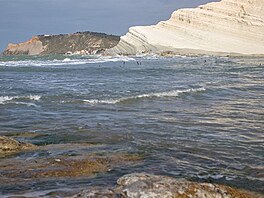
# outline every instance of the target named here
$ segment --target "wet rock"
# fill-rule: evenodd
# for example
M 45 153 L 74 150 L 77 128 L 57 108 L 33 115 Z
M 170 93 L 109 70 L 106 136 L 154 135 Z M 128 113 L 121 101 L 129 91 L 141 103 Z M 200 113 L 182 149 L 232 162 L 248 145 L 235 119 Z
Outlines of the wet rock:
M 21 142 L 16 140 L 15 139 L 4 136 L 0 136 L 0 153 L 1 155 L 11 153 L 17 152 L 21 151 L 35 148 L 36 146 L 32 144 L 28 143 Z
M 130 154 L 112 154 L 114 155 L 105 156 L 89 155 L 81 158 L 77 157 L 66 157 L 46 160 L 49 162 L 44 166 L 42 165 L 38 171 L 31 172 L 32 176 L 36 178 L 47 177 L 74 177 L 91 176 L 97 173 L 105 173 L 110 171 L 115 167 L 133 163 L 139 161 L 141 158 L 136 155 Z
M 42 179 L 62 178 L 69 177 L 73 178 L 82 177 L 88 177 L 96 175 L 98 173 L 106 173 L 117 167 L 131 165 L 134 163 L 138 163 L 141 159 L 137 154 L 117 153 L 112 154 L 88 154 L 80 156 L 73 156 L 61 155 L 54 158 L 44 158 L 23 160 L 19 159 L 5 159 L 0 162 L 0 175 L 3 175 L 0 178 L 0 184 L 8 180 L 14 179 L 18 181 L 26 179 L 29 180 Z
M 111 197 L 134 198 L 255 198 L 262 197 L 257 195 L 239 190 L 229 187 L 221 185 L 207 183 L 203 183 L 191 182 L 184 179 L 175 179 L 170 177 L 164 176 L 159 176 L 142 173 L 136 173 L 122 176 L 117 182 L 117 187 L 113 189 L 107 188 L 93 189 L 80 193 L 73 197 L 89 197 L 93 198 L 98 197 Z
M 86 197 L 84 198 L 119 198 L 117 197 L 121 198 L 121 196 L 118 196 L 114 190 L 109 188 L 96 188 L 86 191 L 84 191 L 80 193 L 75 196 L 71 197 L 74 198 L 78 198 L 78 197 L 82 198 Z
M 29 138 L 33 138 L 45 136 L 47 135 L 33 132 L 16 132 L 12 133 L 9 132 L 5 134 L 2 134 L 7 137 L 11 137 L 18 138 L 16 137 Z
M 177 197 L 182 198 L 239 198 L 253 197 L 230 187 L 214 184 L 206 183 L 198 183 L 192 182 L 182 179 L 176 179 L 169 177 L 152 175 L 141 173 L 138 174 L 134 174 L 126 175 L 120 178 L 117 182 L 118 186 L 116 191 L 123 194 L 127 197 L 131 198 L 148 197 L 157 198 L 161 197 L 166 198 L 173 198 Z
M 88 176 L 93 174 L 102 172 L 106 172 L 108 168 L 108 164 L 106 160 L 104 159 L 97 159 L 93 158 L 91 159 L 87 158 L 89 159 L 72 160 L 74 159 L 55 159 L 49 160 L 49 162 L 46 167 L 40 166 L 37 171 L 31 171 L 26 174 L 28 175 L 32 175 L 30 176 L 36 178 L 47 177 L 75 177 Z

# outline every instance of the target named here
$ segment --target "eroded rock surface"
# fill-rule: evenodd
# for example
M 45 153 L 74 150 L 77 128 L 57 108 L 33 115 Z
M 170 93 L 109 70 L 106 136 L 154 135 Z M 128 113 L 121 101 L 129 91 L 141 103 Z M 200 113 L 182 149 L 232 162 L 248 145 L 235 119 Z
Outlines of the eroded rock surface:
M 118 45 L 112 49 L 108 50 L 108 53 L 127 54 L 154 53 L 165 51 L 173 51 L 180 54 L 214 54 L 218 55 L 235 54 L 244 54 L 248 55 L 257 54 L 264 54 L 264 0 L 223 0 L 219 2 L 208 3 L 193 9 L 181 9 L 174 12 L 169 20 L 160 22 L 156 25 L 146 26 L 131 27 L 126 35 L 122 37 Z
M 242 191 L 229 187 L 221 185 L 206 183 L 201 183 L 191 182 L 184 179 L 175 179 L 170 177 L 153 175 L 142 173 L 136 173 L 123 176 L 117 182 L 117 187 L 113 189 L 109 188 L 95 188 L 90 190 L 84 191 L 73 197 L 81 197 L 88 197 L 92 198 L 99 197 L 110 197 L 135 198 L 258 198 L 262 196 L 251 193 Z
M 17 182 L 25 180 L 25 179 L 30 180 L 49 178 L 60 178 L 69 177 L 73 178 L 80 177 L 87 177 L 95 175 L 97 173 L 105 173 L 112 170 L 113 168 L 121 166 L 132 165 L 133 163 L 137 163 L 142 159 L 139 155 L 135 154 L 117 153 L 104 155 L 98 154 L 85 154 L 78 156 L 72 156 L 62 155 L 54 157 L 48 157 L 36 159 L 27 159 L 26 161 L 22 159 L 12 159 L 14 158 L 3 159 L 0 163 L 0 184 L 7 181 L 11 182 Z
M 0 136 L 0 155 L 4 155 L 10 153 L 18 152 L 20 151 L 32 149 L 36 147 L 35 145 L 28 143 L 20 142 L 12 138 L 11 138 L 4 136 Z

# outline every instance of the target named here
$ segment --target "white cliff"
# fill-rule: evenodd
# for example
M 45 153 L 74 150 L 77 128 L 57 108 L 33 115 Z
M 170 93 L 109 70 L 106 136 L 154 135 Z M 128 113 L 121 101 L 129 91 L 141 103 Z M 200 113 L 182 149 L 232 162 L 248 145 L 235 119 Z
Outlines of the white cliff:
M 191 9 L 181 9 L 174 12 L 169 20 L 160 22 L 156 25 L 146 26 L 131 27 L 126 35 L 122 37 L 118 45 L 108 51 L 109 53 L 126 54 L 135 54 L 168 51 L 193 53 L 198 54 L 222 53 L 229 54 L 235 53 L 248 55 L 253 54 L 264 54 L 264 0 L 221 0 L 223 1 L 210 3 Z

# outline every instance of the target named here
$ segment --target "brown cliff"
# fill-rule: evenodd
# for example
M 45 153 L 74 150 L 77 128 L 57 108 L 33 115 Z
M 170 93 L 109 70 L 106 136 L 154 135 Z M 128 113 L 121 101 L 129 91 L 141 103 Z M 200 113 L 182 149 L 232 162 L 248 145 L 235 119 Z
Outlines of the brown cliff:
M 41 35 L 32 37 L 31 39 L 25 42 L 17 44 L 9 44 L 3 53 L 3 55 L 35 55 L 58 54 L 64 54 L 68 53 L 79 54 L 94 54 L 99 53 L 105 50 L 116 46 L 120 39 L 119 36 L 112 35 L 108 35 L 103 33 L 87 32 L 78 32 L 73 34 L 48 35 Z

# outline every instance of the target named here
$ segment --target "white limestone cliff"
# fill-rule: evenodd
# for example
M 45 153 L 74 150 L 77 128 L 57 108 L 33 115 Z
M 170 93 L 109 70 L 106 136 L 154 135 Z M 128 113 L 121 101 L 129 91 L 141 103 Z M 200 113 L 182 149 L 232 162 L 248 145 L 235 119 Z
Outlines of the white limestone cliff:
M 118 45 L 108 51 L 108 53 L 127 54 L 136 54 L 168 51 L 189 52 L 199 54 L 209 54 L 210 52 L 217 53 L 233 54 L 233 53 L 250 55 L 251 54 L 264 54 L 264 0 L 221 0 L 223 1 L 210 3 L 191 9 L 181 9 L 174 12 L 169 20 L 160 22 L 156 25 L 146 26 L 131 27 L 126 35 L 122 37 Z

